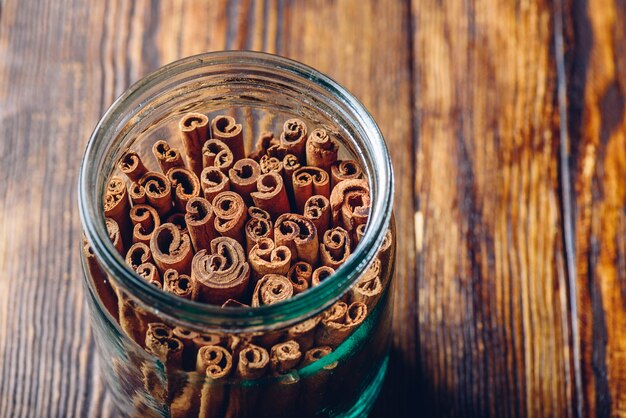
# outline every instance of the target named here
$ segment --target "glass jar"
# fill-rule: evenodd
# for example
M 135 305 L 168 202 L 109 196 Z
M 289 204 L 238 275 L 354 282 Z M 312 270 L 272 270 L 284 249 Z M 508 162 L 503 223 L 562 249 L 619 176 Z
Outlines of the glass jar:
M 269 54 L 239 51 L 202 54 L 174 62 L 141 79 L 117 99 L 101 119 L 89 141 L 81 167 L 79 182 L 79 206 L 84 235 L 83 256 L 84 276 L 96 343 L 103 361 L 104 376 L 122 414 L 133 416 L 204 416 L 251 417 L 362 416 L 370 410 L 384 378 L 388 359 L 392 313 L 392 282 L 395 254 L 395 236 L 392 215 L 393 176 L 388 152 L 378 127 L 361 103 L 336 82 L 303 64 Z M 183 299 L 161 291 L 138 276 L 128 265 L 109 238 L 103 211 L 103 196 L 109 177 L 117 172 L 116 163 L 129 148 L 146 157 L 157 140 L 166 139 L 180 146 L 177 129 L 181 115 L 190 112 L 233 115 L 244 127 L 248 150 L 261 131 L 277 131 L 284 121 L 297 116 L 311 126 L 330 125 L 341 133 L 340 157 L 359 160 L 370 185 L 371 205 L 369 220 L 360 241 L 347 261 L 321 284 L 282 303 L 255 308 L 219 307 Z M 325 350 L 313 350 L 324 333 L 324 319 L 349 305 L 357 298 L 367 305 L 365 320 Z M 262 376 L 242 375 L 239 367 L 265 361 L 266 354 L 281 356 L 272 348 L 286 341 L 297 341 L 302 360 L 285 370 L 275 370 Z M 355 289 L 369 276 L 378 278 L 376 294 L 357 297 Z M 165 356 L 146 349 L 146 338 L 156 336 L 168 342 Z M 208 345 L 201 366 L 197 351 Z M 287 357 L 299 349 L 282 345 Z M 175 354 L 181 352 L 194 354 L 181 358 Z

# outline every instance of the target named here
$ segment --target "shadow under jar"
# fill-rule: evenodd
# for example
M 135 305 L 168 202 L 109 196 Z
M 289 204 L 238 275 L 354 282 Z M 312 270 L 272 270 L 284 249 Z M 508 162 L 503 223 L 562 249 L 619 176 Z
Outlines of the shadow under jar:
M 143 78 L 122 95 L 103 116 L 90 139 L 82 163 L 79 181 L 79 207 L 85 239 L 82 248 L 84 275 L 94 334 L 108 385 L 122 413 L 131 416 L 256 417 L 361 416 L 370 410 L 382 383 L 387 366 L 392 318 L 392 280 L 395 256 L 395 236 L 392 209 L 393 177 L 389 156 L 380 131 L 361 103 L 334 81 L 307 66 L 277 56 L 248 52 L 221 52 L 195 56 L 172 63 Z M 346 262 L 316 286 L 285 301 L 276 304 L 252 308 L 222 307 L 192 301 L 164 292 L 138 275 L 126 263 L 118 249 L 128 249 L 130 242 L 112 243 L 103 214 L 104 193 L 111 175 L 120 175 L 117 163 L 128 149 L 137 152 L 149 170 L 159 171 L 151 152 L 157 142 L 166 139 L 173 148 L 183 149 L 177 126 L 182 116 L 191 111 L 209 116 L 230 115 L 243 126 L 245 149 L 250 151 L 263 131 L 280 132 L 285 121 L 293 117 L 305 121 L 310 130 L 323 125 L 338 132 L 340 159 L 353 159 L 359 162 L 370 187 L 371 206 L 367 226 L 358 230 L 359 242 Z M 358 325 L 342 333 L 331 327 L 333 315 L 358 318 Z M 365 312 L 338 312 L 355 304 L 366 307 Z

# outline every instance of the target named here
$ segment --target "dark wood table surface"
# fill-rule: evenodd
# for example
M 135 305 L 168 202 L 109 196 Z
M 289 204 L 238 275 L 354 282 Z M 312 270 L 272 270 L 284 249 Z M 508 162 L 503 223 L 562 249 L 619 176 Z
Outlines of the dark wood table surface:
M 232 49 L 264 50 L 297 59 L 329 74 L 353 92 L 375 116 L 389 145 L 397 180 L 395 200 L 399 246 L 395 287 L 395 318 L 391 368 L 373 415 L 378 417 L 439 416 L 626 416 L 626 0 L 418 0 L 406 1 L 320 0 L 316 1 L 0 0 L 0 417 L 116 416 L 116 410 L 101 379 L 81 281 L 76 178 L 84 146 L 99 117 L 120 93 L 145 74 L 180 57 L 213 50 Z

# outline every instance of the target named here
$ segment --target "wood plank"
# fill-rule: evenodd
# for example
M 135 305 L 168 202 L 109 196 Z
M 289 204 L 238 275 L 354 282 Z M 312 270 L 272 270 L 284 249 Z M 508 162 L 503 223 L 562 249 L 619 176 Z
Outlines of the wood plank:
M 116 413 L 102 385 L 87 318 L 78 257 L 79 225 L 76 207 L 76 175 L 84 144 L 101 114 L 123 90 L 146 73 L 180 57 L 211 50 L 245 48 L 279 53 L 303 61 L 331 75 L 351 90 L 371 109 L 390 145 L 396 171 L 413 178 L 410 62 L 407 3 L 398 1 L 287 2 L 275 0 L 202 2 L 109 0 L 95 3 L 77 0 L 35 2 L 10 0 L 3 2 L 0 14 L 0 101 L 10 106 L 0 108 L 0 128 L 4 135 L 0 145 L 4 178 L 0 185 L 0 267 L 0 360 L 0 416 L 112 416 Z M 401 243 L 398 260 L 395 350 L 399 353 L 393 369 L 393 387 L 410 387 L 415 358 L 415 304 L 412 184 L 400 181 L 395 204 Z M 407 410 L 412 399 L 394 394 L 386 403 Z
M 574 386 L 568 303 L 558 177 L 559 138 L 552 2 L 539 1 L 494 1 L 442 2 L 431 0 L 413 0 L 415 99 L 418 120 L 416 161 L 417 237 L 419 348 L 423 388 L 428 407 L 438 416 L 574 416 Z
M 626 416 L 626 153 L 626 2 L 608 1 L 572 1 L 568 3 L 567 39 L 568 116 L 569 120 L 571 181 L 575 194 L 575 229 L 577 264 L 577 281 L 580 322 L 585 416 Z

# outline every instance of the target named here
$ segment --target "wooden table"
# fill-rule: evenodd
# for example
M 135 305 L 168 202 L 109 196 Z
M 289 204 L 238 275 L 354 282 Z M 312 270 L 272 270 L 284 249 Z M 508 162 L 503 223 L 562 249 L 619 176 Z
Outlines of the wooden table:
M 397 177 L 395 208 L 399 230 L 393 356 L 388 380 L 373 415 L 403 417 L 411 414 L 459 416 L 626 416 L 626 0 L 509 0 L 315 1 L 241 0 L 228 2 L 174 1 L 2 0 L 0 10 L 0 417 L 113 416 L 117 414 L 100 376 L 80 276 L 76 176 L 85 143 L 101 114 L 126 87 L 147 73 L 178 58 L 210 50 L 251 49 L 278 53 L 311 65 L 335 78 L 363 101 L 378 122 L 388 142 Z

